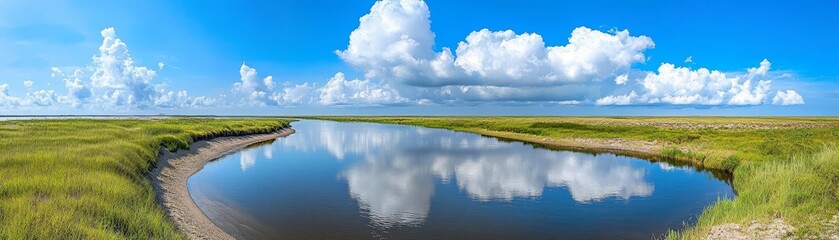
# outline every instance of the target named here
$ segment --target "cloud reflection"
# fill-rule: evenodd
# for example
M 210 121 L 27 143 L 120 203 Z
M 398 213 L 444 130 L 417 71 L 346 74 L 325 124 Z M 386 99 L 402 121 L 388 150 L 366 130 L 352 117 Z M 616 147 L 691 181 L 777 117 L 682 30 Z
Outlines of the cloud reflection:
M 456 182 L 457 186 L 472 198 L 479 201 L 510 201 L 517 198 L 539 198 L 546 187 L 562 187 L 567 189 L 573 200 L 583 203 L 598 201 L 608 198 L 623 198 L 651 196 L 654 186 L 645 180 L 644 168 L 631 166 L 629 159 L 607 154 L 595 156 L 571 152 L 561 152 L 538 149 L 519 143 L 507 143 L 477 135 L 399 126 L 354 124 L 349 128 L 326 123 L 320 125 L 319 136 L 311 135 L 307 137 L 319 137 L 319 141 L 299 141 L 304 142 L 317 142 L 337 159 L 344 159 L 350 154 L 358 154 L 362 160 L 349 166 L 342 176 L 348 183 L 350 194 L 370 216 L 374 223 L 384 226 L 421 223 L 428 215 L 436 179 L 444 183 Z
M 246 172 L 249 169 L 255 166 L 259 151 L 262 150 L 262 154 L 265 159 L 271 159 L 273 156 L 273 147 L 265 147 L 263 148 L 247 148 L 240 151 L 240 165 L 242 172 Z

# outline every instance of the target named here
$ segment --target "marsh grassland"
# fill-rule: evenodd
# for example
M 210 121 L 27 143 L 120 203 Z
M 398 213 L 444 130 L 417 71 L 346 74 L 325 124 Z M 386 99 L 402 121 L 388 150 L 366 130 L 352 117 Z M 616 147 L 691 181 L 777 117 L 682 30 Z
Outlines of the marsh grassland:
M 170 150 L 187 149 L 192 141 L 222 135 L 239 135 L 271 132 L 288 126 L 288 121 L 277 119 L 222 119 L 200 118 L 170 118 L 143 120 L 85 120 L 81 119 L 0 121 L 0 219 L 0 239 L 181 239 L 182 235 L 165 216 L 163 210 L 155 201 L 155 196 L 147 176 L 157 159 L 160 146 L 164 146 Z
M 823 238 L 839 237 L 837 219 L 839 212 L 839 118 L 797 117 L 404 117 L 395 117 L 308 117 L 316 119 L 342 121 L 357 121 L 411 125 L 454 130 L 557 147 L 615 152 L 625 154 L 669 159 L 689 163 L 697 167 L 712 169 L 733 173 L 733 186 L 739 195 L 734 199 L 722 199 L 704 210 L 699 219 L 682 231 L 673 231 L 662 237 L 672 239 L 703 239 L 722 225 L 737 224 L 746 228 L 751 224 L 767 224 L 780 220 L 795 228 L 782 234 L 786 237 Z M 763 238 L 763 235 L 744 235 L 748 238 Z

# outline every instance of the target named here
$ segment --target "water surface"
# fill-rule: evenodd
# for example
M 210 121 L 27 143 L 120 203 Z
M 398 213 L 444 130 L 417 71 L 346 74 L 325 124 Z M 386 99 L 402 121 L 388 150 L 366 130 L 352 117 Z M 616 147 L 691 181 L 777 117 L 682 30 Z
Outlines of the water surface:
M 267 239 L 649 239 L 694 220 L 703 208 L 714 203 L 719 198 L 733 197 L 731 187 L 708 172 L 610 154 L 592 154 L 544 149 L 517 142 L 507 142 L 474 134 L 409 126 L 362 123 L 344 123 L 321 121 L 293 122 L 295 134 L 232 154 L 210 163 L 187 182 L 195 203 L 218 225 L 236 237 Z

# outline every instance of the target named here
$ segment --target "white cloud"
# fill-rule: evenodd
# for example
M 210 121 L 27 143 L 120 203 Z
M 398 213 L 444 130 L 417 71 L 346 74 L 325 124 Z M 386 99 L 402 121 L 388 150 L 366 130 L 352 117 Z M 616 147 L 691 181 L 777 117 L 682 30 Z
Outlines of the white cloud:
M 396 1 L 387 0 L 375 2 L 369 13 L 361 17 L 359 27 L 351 33 L 349 44 L 346 50 L 335 52 L 346 62 L 354 66 L 364 69 L 368 78 L 378 77 L 383 78 L 397 77 L 410 79 L 420 77 L 415 75 L 418 69 L 427 64 L 422 61 L 433 57 L 434 34 L 430 29 L 430 12 L 425 2 L 418 0 L 408 0 Z
M 747 71 L 749 75 L 756 76 L 761 76 L 767 74 L 771 67 L 771 62 L 770 62 L 766 59 L 764 59 L 764 60 L 760 62 L 760 64 L 758 68 L 749 68 Z
M 186 90 L 181 90 L 176 93 L 172 91 L 165 92 L 156 98 L 154 100 L 154 105 L 164 107 L 173 107 L 182 106 L 188 102 L 188 94 Z
M 215 106 L 219 101 L 218 99 L 204 96 L 198 96 L 193 98 L 192 99 L 191 106 L 196 107 L 208 107 Z
M 243 63 L 239 70 L 240 74 L 240 82 L 234 83 L 233 91 L 245 92 L 249 92 L 257 90 L 264 90 L 265 86 L 262 85 L 260 81 L 257 80 L 257 74 L 256 70 Z M 269 76 L 265 79 L 271 79 L 271 76 Z
M 98 54 L 92 57 L 90 83 L 83 80 L 85 73 L 80 69 L 75 69 L 72 74 L 63 73 L 60 68 L 53 67 L 51 76 L 62 79 L 69 94 L 56 97 L 58 102 L 75 106 L 80 106 L 84 104 L 94 104 L 98 107 L 135 108 L 151 108 L 192 107 L 216 101 L 214 99 L 202 96 L 197 98 L 189 96 L 185 90 L 177 91 L 165 89 L 165 83 L 158 83 L 152 82 L 158 73 L 147 67 L 134 65 L 134 61 L 129 52 L 127 44 L 117 37 L 115 29 L 111 27 L 103 29 L 100 33 L 103 38 Z M 158 65 L 158 69 L 162 69 L 164 65 L 161 61 Z
M 797 91 L 792 90 L 780 91 L 781 90 L 777 91 L 775 96 L 772 101 L 773 104 L 778 105 L 797 105 L 804 104 L 804 102 L 803 97 L 796 92 Z
M 285 83 L 281 91 L 275 92 L 271 95 L 271 99 L 278 103 L 284 103 L 288 105 L 298 105 L 305 104 L 310 102 L 313 96 L 313 91 L 316 89 L 315 84 L 306 83 L 302 84 L 295 84 Z
M 324 84 L 278 82 L 271 76 L 262 77 L 252 68 L 243 63 L 240 69 L 240 81 L 233 84 L 233 93 L 248 105 L 285 106 L 304 105 L 470 104 L 492 102 L 523 104 L 532 103 L 618 105 L 647 104 L 698 105 L 755 105 L 772 103 L 778 105 L 804 104 L 803 98 L 794 90 L 779 90 L 771 97 L 772 81 L 785 78 L 771 71 L 771 63 L 766 60 L 744 72 L 725 72 L 703 68 L 695 69 L 664 63 L 656 71 L 648 72 L 632 69 L 634 65 L 645 63 L 649 59 L 645 52 L 656 46 L 650 37 L 630 34 L 628 30 L 600 31 L 581 26 L 573 29 L 564 45 L 552 44 L 537 33 L 482 29 L 471 32 L 455 46 L 435 46 L 435 33 L 431 31 L 431 12 L 423 0 L 382 0 L 374 3 L 369 12 L 359 19 L 359 25 L 350 35 L 346 49 L 335 51 L 341 59 L 364 74 L 354 79 L 339 72 Z M 136 65 L 125 43 L 117 36 L 114 27 L 101 30 L 102 42 L 89 65 L 77 68 L 52 68 L 52 78 L 61 80 L 66 89 L 33 90 L 34 80 L 23 81 L 26 91 L 11 97 L 6 86 L 0 102 L 2 106 L 38 106 L 59 105 L 117 109 L 217 106 L 225 101 L 225 97 L 190 96 L 186 90 L 166 89 L 167 83 L 154 80 L 166 65 L 163 61 L 149 67 Z M 687 64 L 694 64 L 690 55 L 683 61 Z
M 400 96 L 418 101 L 443 103 L 508 101 L 521 102 L 544 101 L 560 102 L 565 101 L 588 102 L 593 98 L 596 105 L 666 104 L 679 105 L 757 105 L 767 103 L 773 77 L 769 72 L 772 63 L 764 59 L 758 67 L 750 68 L 744 73 L 729 73 L 703 68 L 695 70 L 666 63 L 661 65 L 657 72 L 649 72 L 643 77 L 638 76 L 639 84 L 628 84 L 632 66 L 646 61 L 645 51 L 654 47 L 655 43 L 648 36 L 631 36 L 628 30 L 603 32 L 583 27 L 573 29 L 566 45 L 547 46 L 541 35 L 534 33 L 517 33 L 511 30 L 495 31 L 484 29 L 470 33 L 453 51 L 445 46 L 439 53 L 433 50 L 435 36 L 430 27 L 430 11 L 424 2 L 419 0 L 383 0 L 375 3 L 368 14 L 361 18 L 358 28 L 351 33 L 347 48 L 336 53 L 346 62 L 364 72 L 367 78 L 381 81 L 380 85 L 393 87 Z M 626 86 L 625 95 L 603 96 L 600 92 L 603 79 L 613 79 L 617 86 Z M 690 55 L 684 62 L 693 64 L 693 59 Z
M 628 69 L 633 63 L 642 63 L 646 60 L 643 51 L 654 46 L 652 40 L 645 36 L 636 37 L 630 36 L 628 31 L 616 31 L 612 33 L 606 33 L 582 27 L 573 30 L 568 44 L 563 46 L 546 46 L 541 36 L 535 33 L 517 34 L 511 30 L 493 32 L 486 29 L 471 33 L 464 42 L 458 44 L 455 64 L 468 75 L 477 78 L 477 84 L 502 86 L 513 85 L 560 85 L 566 83 L 576 83 L 600 80 L 613 75 L 619 71 Z
M 575 99 L 582 99 L 585 95 L 594 94 L 591 86 L 583 84 L 570 84 L 562 86 L 536 87 L 513 87 L 491 86 L 448 86 L 426 90 L 425 92 L 419 93 L 418 98 L 423 98 L 431 101 L 444 103 L 455 102 L 453 103 L 472 102 L 568 102 L 581 102 Z
M 657 73 L 650 72 L 641 80 L 639 89 L 640 95 L 632 93 L 627 95 L 614 95 L 601 98 L 596 101 L 597 105 L 659 104 L 688 105 L 758 105 L 766 103 L 771 86 L 771 77 L 769 73 L 772 64 L 767 60 L 763 60 L 758 68 L 750 68 L 744 73 L 727 73 L 716 70 L 710 70 L 703 68 L 695 70 L 685 67 L 677 67 L 672 64 L 665 63 L 660 66 Z
M 90 79 L 93 87 L 100 91 L 99 100 L 117 106 L 139 106 L 143 107 L 148 106 L 154 101 L 156 91 L 154 86 L 150 81 L 158 74 L 153 70 L 140 66 L 135 66 L 132 58 L 129 53 L 127 46 L 121 39 L 117 38 L 116 33 L 114 28 L 107 28 L 101 31 L 103 41 L 99 48 L 99 54 L 92 57 L 93 73 Z
M 615 78 L 615 80 L 614 80 L 617 85 L 624 85 L 628 80 L 628 75 L 626 74 L 622 74 Z
M 246 104 L 277 106 L 316 104 L 323 105 L 366 105 L 399 104 L 408 100 L 400 96 L 396 90 L 384 85 L 374 83 L 370 80 L 347 80 L 343 72 L 338 72 L 321 87 L 308 83 L 299 84 L 285 83 L 280 86 L 274 82 L 272 76 L 265 77 L 260 80 L 256 69 L 244 64 L 240 68 L 240 81 L 233 85 L 232 91 L 242 97 Z
M 52 105 L 56 100 L 57 96 L 53 90 L 46 90 L 42 89 L 34 92 L 27 93 L 27 97 L 28 105 L 44 106 L 48 106 Z
M 82 103 L 87 101 L 87 100 L 92 94 L 90 89 L 83 81 L 84 72 L 80 69 L 75 69 L 72 74 L 66 74 L 57 67 L 51 67 L 51 77 L 61 79 L 68 91 L 68 95 L 62 95 L 57 97 L 58 102 L 74 106 L 78 106 Z
M 8 84 L 4 83 L 0 85 L 0 107 L 9 108 L 24 106 L 48 106 L 52 105 L 56 98 L 56 95 L 53 90 L 40 90 L 32 92 L 27 92 L 25 97 L 21 98 L 22 97 L 11 96 L 9 93 Z
M 257 70 L 243 63 L 240 69 L 240 81 L 235 83 L 232 90 L 237 94 L 244 95 L 247 101 L 246 104 L 266 105 L 273 106 L 298 105 L 310 103 L 315 88 L 314 84 L 305 83 L 299 84 L 284 83 L 282 87 L 278 89 L 277 85 L 274 81 L 272 76 L 268 76 L 259 80 Z
M 88 76 L 81 68 L 68 68 L 63 70 L 57 67 L 52 67 L 50 76 L 63 82 L 67 91 L 66 95 L 57 94 L 55 90 L 47 89 L 32 91 L 33 81 L 29 79 L 23 82 L 27 90 L 24 98 L 9 96 L 5 86 L 0 101 L 2 106 L 24 106 L 43 107 L 58 104 L 75 107 L 85 107 L 89 109 L 102 110 L 114 108 L 146 108 L 155 107 L 159 108 L 207 106 L 216 103 L 217 99 L 205 97 L 190 97 L 185 90 L 179 91 L 167 90 L 164 83 L 156 83 L 152 81 L 157 75 L 155 71 L 145 67 L 134 65 L 134 61 L 129 53 L 127 45 L 116 36 L 115 28 L 105 28 L 100 33 L 103 39 L 97 54 L 93 56 L 91 64 L 87 67 L 93 73 Z M 163 69 L 163 62 L 158 63 L 158 69 Z M 47 86 L 51 85 L 48 81 Z
M 321 95 L 318 102 L 324 105 L 339 105 L 354 104 L 358 105 L 395 104 L 406 102 L 407 100 L 399 95 L 395 90 L 385 86 L 377 85 L 368 80 L 347 80 L 342 72 L 338 72 L 322 87 L 316 91 Z
M 21 99 L 17 97 L 11 96 L 9 94 L 8 88 L 8 84 L 6 83 L 2 83 L 4 84 L 0 84 L 0 107 L 15 107 L 21 105 Z
M 321 104 L 385 104 L 389 100 L 402 102 L 433 103 L 496 102 L 553 102 L 561 104 L 591 102 L 600 105 L 661 104 L 686 105 L 758 105 L 767 102 L 771 85 L 770 62 L 765 59 L 757 68 L 750 68 L 744 73 L 725 73 L 704 68 L 694 70 L 665 63 L 655 72 L 646 73 L 631 69 L 633 64 L 646 63 L 645 51 L 656 45 L 648 36 L 631 36 L 628 30 L 603 32 L 583 27 L 573 29 L 566 45 L 548 46 L 538 33 L 517 33 L 511 30 L 495 31 L 484 29 L 470 33 L 453 51 L 445 46 L 439 53 L 433 50 L 435 36 L 430 27 L 430 11 L 422 0 L 385 0 L 376 2 L 369 12 L 360 19 L 358 28 L 351 33 L 348 48 L 336 52 L 344 61 L 365 73 L 366 80 L 346 80 L 343 74 L 334 76 L 324 87 L 317 90 L 321 96 L 315 100 Z M 624 95 L 603 96 L 601 91 L 603 79 L 613 79 L 617 86 L 627 86 Z M 254 77 L 240 85 L 268 86 L 268 82 L 260 85 Z M 639 84 L 629 86 L 629 73 L 633 73 Z M 271 94 L 255 92 L 256 99 Z M 690 55 L 684 62 L 694 63 Z
M 335 52 L 346 62 L 364 72 L 367 78 L 382 81 L 381 85 L 392 85 L 401 95 L 414 99 L 423 99 L 411 95 L 415 93 L 447 92 L 446 88 L 457 88 L 469 86 L 475 89 L 502 89 L 506 92 L 518 92 L 521 96 L 512 101 L 583 101 L 582 94 L 577 93 L 570 95 L 553 94 L 546 98 L 542 93 L 544 88 L 558 88 L 572 84 L 590 83 L 584 93 L 598 89 L 597 82 L 623 74 L 634 64 L 646 62 L 644 51 L 655 46 L 653 41 L 647 36 L 631 36 L 627 30 L 604 32 L 582 27 L 573 30 L 567 44 L 562 46 L 547 46 L 538 33 L 517 33 L 511 30 L 495 31 L 484 29 L 470 33 L 465 40 L 459 43 L 453 54 L 450 48 L 445 47 L 439 52 L 434 52 L 434 35 L 430 27 L 430 12 L 424 1 L 415 0 L 386 0 L 376 2 L 367 15 L 361 17 L 359 25 L 351 34 L 347 49 Z M 484 94 L 481 101 L 508 101 L 510 97 L 496 99 Z M 424 98 L 443 102 L 451 101 L 440 96 L 432 96 Z
M 624 95 L 619 95 L 607 96 L 596 100 L 596 105 L 629 105 L 634 99 L 638 97 L 638 96 L 635 91 L 633 91 L 628 94 Z

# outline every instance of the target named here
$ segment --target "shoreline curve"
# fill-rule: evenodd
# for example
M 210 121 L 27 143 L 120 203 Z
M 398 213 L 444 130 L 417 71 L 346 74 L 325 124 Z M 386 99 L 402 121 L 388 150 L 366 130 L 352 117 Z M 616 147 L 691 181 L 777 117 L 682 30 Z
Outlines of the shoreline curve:
M 236 239 L 211 221 L 193 200 L 188 190 L 187 183 L 188 178 L 204 168 L 205 164 L 231 153 L 242 149 L 255 143 L 266 141 L 292 134 L 296 131 L 289 127 L 270 133 L 220 137 L 200 141 L 190 144 L 190 150 L 180 150 L 173 153 L 161 147 L 156 166 L 149 175 L 157 202 L 163 207 L 166 215 L 188 239 Z

